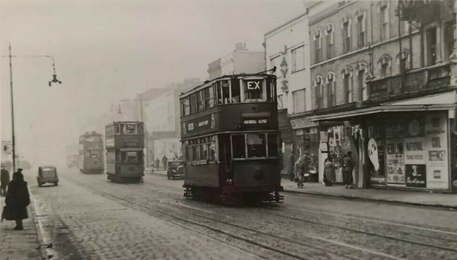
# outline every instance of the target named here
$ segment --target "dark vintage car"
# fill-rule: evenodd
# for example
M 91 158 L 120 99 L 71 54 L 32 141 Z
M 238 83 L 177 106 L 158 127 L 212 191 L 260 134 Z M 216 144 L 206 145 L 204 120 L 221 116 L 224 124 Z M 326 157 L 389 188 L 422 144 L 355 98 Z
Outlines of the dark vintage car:
M 168 179 L 182 179 L 184 176 L 184 162 L 180 161 L 181 160 L 178 160 L 174 161 L 168 161 L 167 166 L 167 175 Z
M 42 166 L 38 168 L 38 172 L 37 181 L 39 187 L 41 187 L 46 183 L 51 183 L 55 185 L 53 186 L 57 186 L 59 181 L 58 175 L 57 174 L 57 170 L 55 166 L 47 165 L 49 166 Z

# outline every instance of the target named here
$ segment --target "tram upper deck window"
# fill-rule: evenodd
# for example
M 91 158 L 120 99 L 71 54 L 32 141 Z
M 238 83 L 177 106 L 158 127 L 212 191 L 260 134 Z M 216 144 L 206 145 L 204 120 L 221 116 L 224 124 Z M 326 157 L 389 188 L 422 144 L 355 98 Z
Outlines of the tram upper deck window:
M 189 97 L 185 97 L 187 98 L 183 98 L 181 101 L 182 110 L 181 111 L 182 115 L 185 116 L 190 114 L 190 102 Z
M 205 102 L 205 107 L 208 108 L 213 107 L 214 105 L 214 91 L 213 87 L 209 87 L 205 89 L 204 88 Z
M 192 114 L 196 112 L 197 112 L 197 93 L 194 93 L 190 95 L 190 113 Z
M 230 95 L 230 89 L 229 91 L 230 86 L 228 81 L 220 81 L 218 85 L 217 96 L 218 94 L 218 104 L 227 104 L 229 103 Z
M 243 80 L 244 98 L 243 102 L 261 102 L 266 101 L 266 96 L 267 96 L 265 87 L 262 79 L 258 79 L 254 80 Z
M 205 109 L 205 94 L 204 90 L 201 90 L 197 92 L 197 96 L 198 110 L 200 111 Z
M 231 103 L 237 103 L 241 101 L 241 94 L 240 85 L 238 80 L 232 80 L 231 83 L 231 94 L 232 98 L 231 99 Z
M 247 142 L 248 158 L 265 157 L 267 156 L 266 151 L 266 138 L 265 134 L 247 134 Z
M 126 130 L 124 134 L 128 135 L 132 135 L 136 134 L 136 124 L 126 124 L 125 130 L 126 128 Z
M 232 144 L 233 158 L 246 158 L 246 149 L 245 140 L 245 136 L 244 134 L 242 135 L 232 135 Z

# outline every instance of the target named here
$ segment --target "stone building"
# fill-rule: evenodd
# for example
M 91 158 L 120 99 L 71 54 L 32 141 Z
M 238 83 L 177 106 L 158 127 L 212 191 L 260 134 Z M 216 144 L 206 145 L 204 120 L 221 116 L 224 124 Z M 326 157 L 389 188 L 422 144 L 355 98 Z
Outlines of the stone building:
M 342 155 L 351 150 L 357 165 L 354 172 L 355 182 L 359 187 L 382 187 L 408 189 L 451 191 L 455 165 L 455 138 L 453 129 L 456 95 L 454 78 L 455 74 L 450 57 L 454 50 L 455 10 L 455 1 L 406 1 L 348 1 L 334 2 L 332 6 L 309 17 L 313 114 L 309 119 L 319 124 L 319 162 L 321 166 L 325 158 L 332 157 L 338 166 Z M 337 173 L 337 181 L 341 181 L 341 173 Z
M 237 43 L 234 51 L 208 64 L 208 68 L 209 80 L 226 75 L 239 74 L 244 73 L 249 74 L 261 72 L 265 69 L 265 53 L 262 51 L 252 51 L 248 50 L 245 43 Z

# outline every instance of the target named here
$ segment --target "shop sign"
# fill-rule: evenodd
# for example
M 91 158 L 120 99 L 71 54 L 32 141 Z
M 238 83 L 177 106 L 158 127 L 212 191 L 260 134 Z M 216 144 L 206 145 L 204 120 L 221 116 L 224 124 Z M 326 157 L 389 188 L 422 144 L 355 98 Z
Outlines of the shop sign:
M 416 164 L 410 165 L 412 164 L 406 164 L 405 168 L 406 174 L 406 186 L 408 187 L 412 187 L 425 188 L 426 186 L 426 165 L 422 164 Z
M 308 128 L 312 127 L 316 127 L 318 125 L 314 122 L 313 122 L 307 118 L 301 118 L 297 119 L 292 119 L 291 121 L 291 125 L 292 129 Z

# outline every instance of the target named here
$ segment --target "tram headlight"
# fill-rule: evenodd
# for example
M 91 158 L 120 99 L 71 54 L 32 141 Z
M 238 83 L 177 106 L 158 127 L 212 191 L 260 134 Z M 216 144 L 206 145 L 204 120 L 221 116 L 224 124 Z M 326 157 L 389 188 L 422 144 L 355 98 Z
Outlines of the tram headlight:
M 227 179 L 226 182 L 226 184 L 233 184 L 233 180 L 231 179 Z

